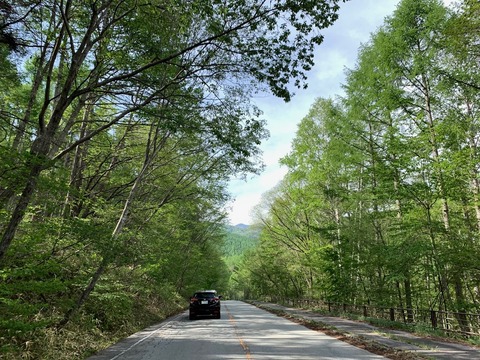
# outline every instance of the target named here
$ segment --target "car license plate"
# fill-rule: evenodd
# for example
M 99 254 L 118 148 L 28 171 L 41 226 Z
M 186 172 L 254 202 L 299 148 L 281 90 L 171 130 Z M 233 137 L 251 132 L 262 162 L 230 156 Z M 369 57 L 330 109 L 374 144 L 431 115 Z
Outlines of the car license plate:
M 208 304 L 208 301 L 207 300 L 203 300 L 202 299 L 201 304 L 204 305 Z

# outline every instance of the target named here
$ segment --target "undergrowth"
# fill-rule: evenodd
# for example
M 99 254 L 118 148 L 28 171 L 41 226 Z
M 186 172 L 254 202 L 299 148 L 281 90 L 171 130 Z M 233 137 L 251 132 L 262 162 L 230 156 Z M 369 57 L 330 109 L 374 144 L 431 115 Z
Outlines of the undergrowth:
M 480 337 L 466 336 L 459 333 L 450 332 L 448 333 L 438 329 L 434 329 L 428 325 L 419 323 L 415 324 L 411 324 L 383 319 L 361 316 L 357 314 L 333 312 L 331 313 L 320 311 L 313 309 L 312 311 L 322 315 L 343 317 L 349 319 L 362 321 L 381 328 L 405 331 L 414 334 L 425 337 L 435 338 L 444 341 L 450 341 L 463 342 L 475 346 L 480 346 Z
M 35 329 L 18 326 L 14 328 L 6 326 L 0 327 L 0 358 L 4 360 L 33 359 L 78 360 L 84 359 L 130 335 L 153 324 L 157 323 L 174 314 L 182 311 L 185 304 L 184 299 L 172 297 L 167 302 L 157 298 L 144 299 L 133 299 L 126 308 L 121 310 L 116 307 L 105 306 L 98 302 L 93 302 L 79 313 L 64 327 L 58 328 L 50 322 L 42 322 L 40 318 Z M 53 311 L 48 314 L 43 314 L 47 319 L 58 318 Z

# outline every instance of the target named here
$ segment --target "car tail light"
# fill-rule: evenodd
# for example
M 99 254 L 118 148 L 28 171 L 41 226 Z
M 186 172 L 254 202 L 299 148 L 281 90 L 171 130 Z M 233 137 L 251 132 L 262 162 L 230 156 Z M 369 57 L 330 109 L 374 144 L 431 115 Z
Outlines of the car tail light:
M 194 303 L 198 301 L 198 299 L 194 297 L 193 296 L 190 300 L 190 303 Z

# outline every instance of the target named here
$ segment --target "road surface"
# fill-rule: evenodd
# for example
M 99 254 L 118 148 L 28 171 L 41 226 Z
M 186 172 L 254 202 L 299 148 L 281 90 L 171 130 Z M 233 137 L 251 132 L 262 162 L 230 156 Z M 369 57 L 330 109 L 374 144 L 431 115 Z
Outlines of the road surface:
M 133 335 L 117 344 L 90 358 L 87 360 L 182 360 L 186 359 L 201 360 L 229 359 L 234 360 L 291 360 L 332 359 L 351 360 L 384 359 L 383 357 L 370 353 L 316 331 L 311 330 L 251 305 L 238 301 L 222 301 L 222 319 L 201 318 L 196 320 L 188 320 L 188 312 L 183 313 Z

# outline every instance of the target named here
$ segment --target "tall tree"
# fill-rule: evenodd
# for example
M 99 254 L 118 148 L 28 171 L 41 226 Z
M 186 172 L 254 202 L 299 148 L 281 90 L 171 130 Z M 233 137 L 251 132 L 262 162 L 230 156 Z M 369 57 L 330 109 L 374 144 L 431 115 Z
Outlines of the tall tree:
M 245 1 L 228 3 L 195 1 L 191 2 L 143 2 L 124 0 L 106 0 L 99 2 L 54 1 L 38 3 L 21 7 L 20 21 L 13 28 L 19 37 L 26 39 L 25 47 L 31 49 L 43 49 L 38 56 L 37 69 L 32 88 L 32 97 L 41 105 L 37 118 L 24 118 L 23 123 L 31 124 L 35 136 L 22 136 L 31 157 L 24 165 L 26 174 L 20 196 L 15 198 L 9 219 L 4 223 L 0 245 L 0 258 L 4 257 L 32 199 L 42 172 L 52 164 L 51 160 L 60 159 L 77 146 L 150 104 L 164 100 L 172 101 L 171 92 L 179 86 L 195 88 L 201 86 L 203 92 L 219 98 L 235 93 L 228 91 L 228 84 L 235 80 L 244 85 L 253 80 L 266 84 L 274 94 L 288 100 L 291 95 L 287 85 L 294 78 L 297 86 L 302 86 L 306 72 L 313 65 L 313 48 L 323 40 L 316 30 L 330 25 L 337 17 L 338 1 L 307 1 L 299 5 L 286 1 L 265 2 Z M 84 109 L 87 99 L 107 110 L 84 137 L 75 139 L 73 143 L 66 142 L 65 135 Z
M 479 8 L 475 2 L 465 1 L 454 13 L 438 1 L 430 0 L 415 1 L 403 0 L 394 13 L 361 49 L 357 66 L 347 73 L 346 96 L 334 106 L 323 100 L 316 101 L 308 117 L 302 120 L 292 145 L 293 151 L 282 161 L 289 169 L 283 193 L 278 194 L 278 203 L 287 198 L 288 210 L 300 204 L 302 209 L 308 209 L 309 221 L 302 220 L 297 227 L 305 235 L 307 227 L 314 230 L 317 240 L 324 241 L 326 224 L 335 224 L 336 234 L 329 232 L 331 241 L 330 264 L 341 264 L 350 276 L 350 281 L 332 268 L 315 269 L 326 278 L 362 285 L 348 293 L 353 301 L 370 301 L 391 306 L 398 304 L 411 309 L 415 306 L 436 307 L 465 311 L 478 303 L 478 297 L 473 290 L 478 281 L 478 262 L 468 254 L 477 253 L 478 223 L 476 200 L 478 196 L 477 176 L 478 150 L 475 140 L 478 136 L 477 108 L 478 48 L 475 13 Z M 273 206 L 264 219 L 271 219 L 276 214 L 282 214 L 282 221 L 287 224 L 295 218 Z M 469 330 L 465 316 L 458 315 L 457 320 L 464 330 Z M 413 313 L 409 310 L 405 317 L 412 320 Z M 345 301 L 348 295 L 342 294 L 338 297 Z

